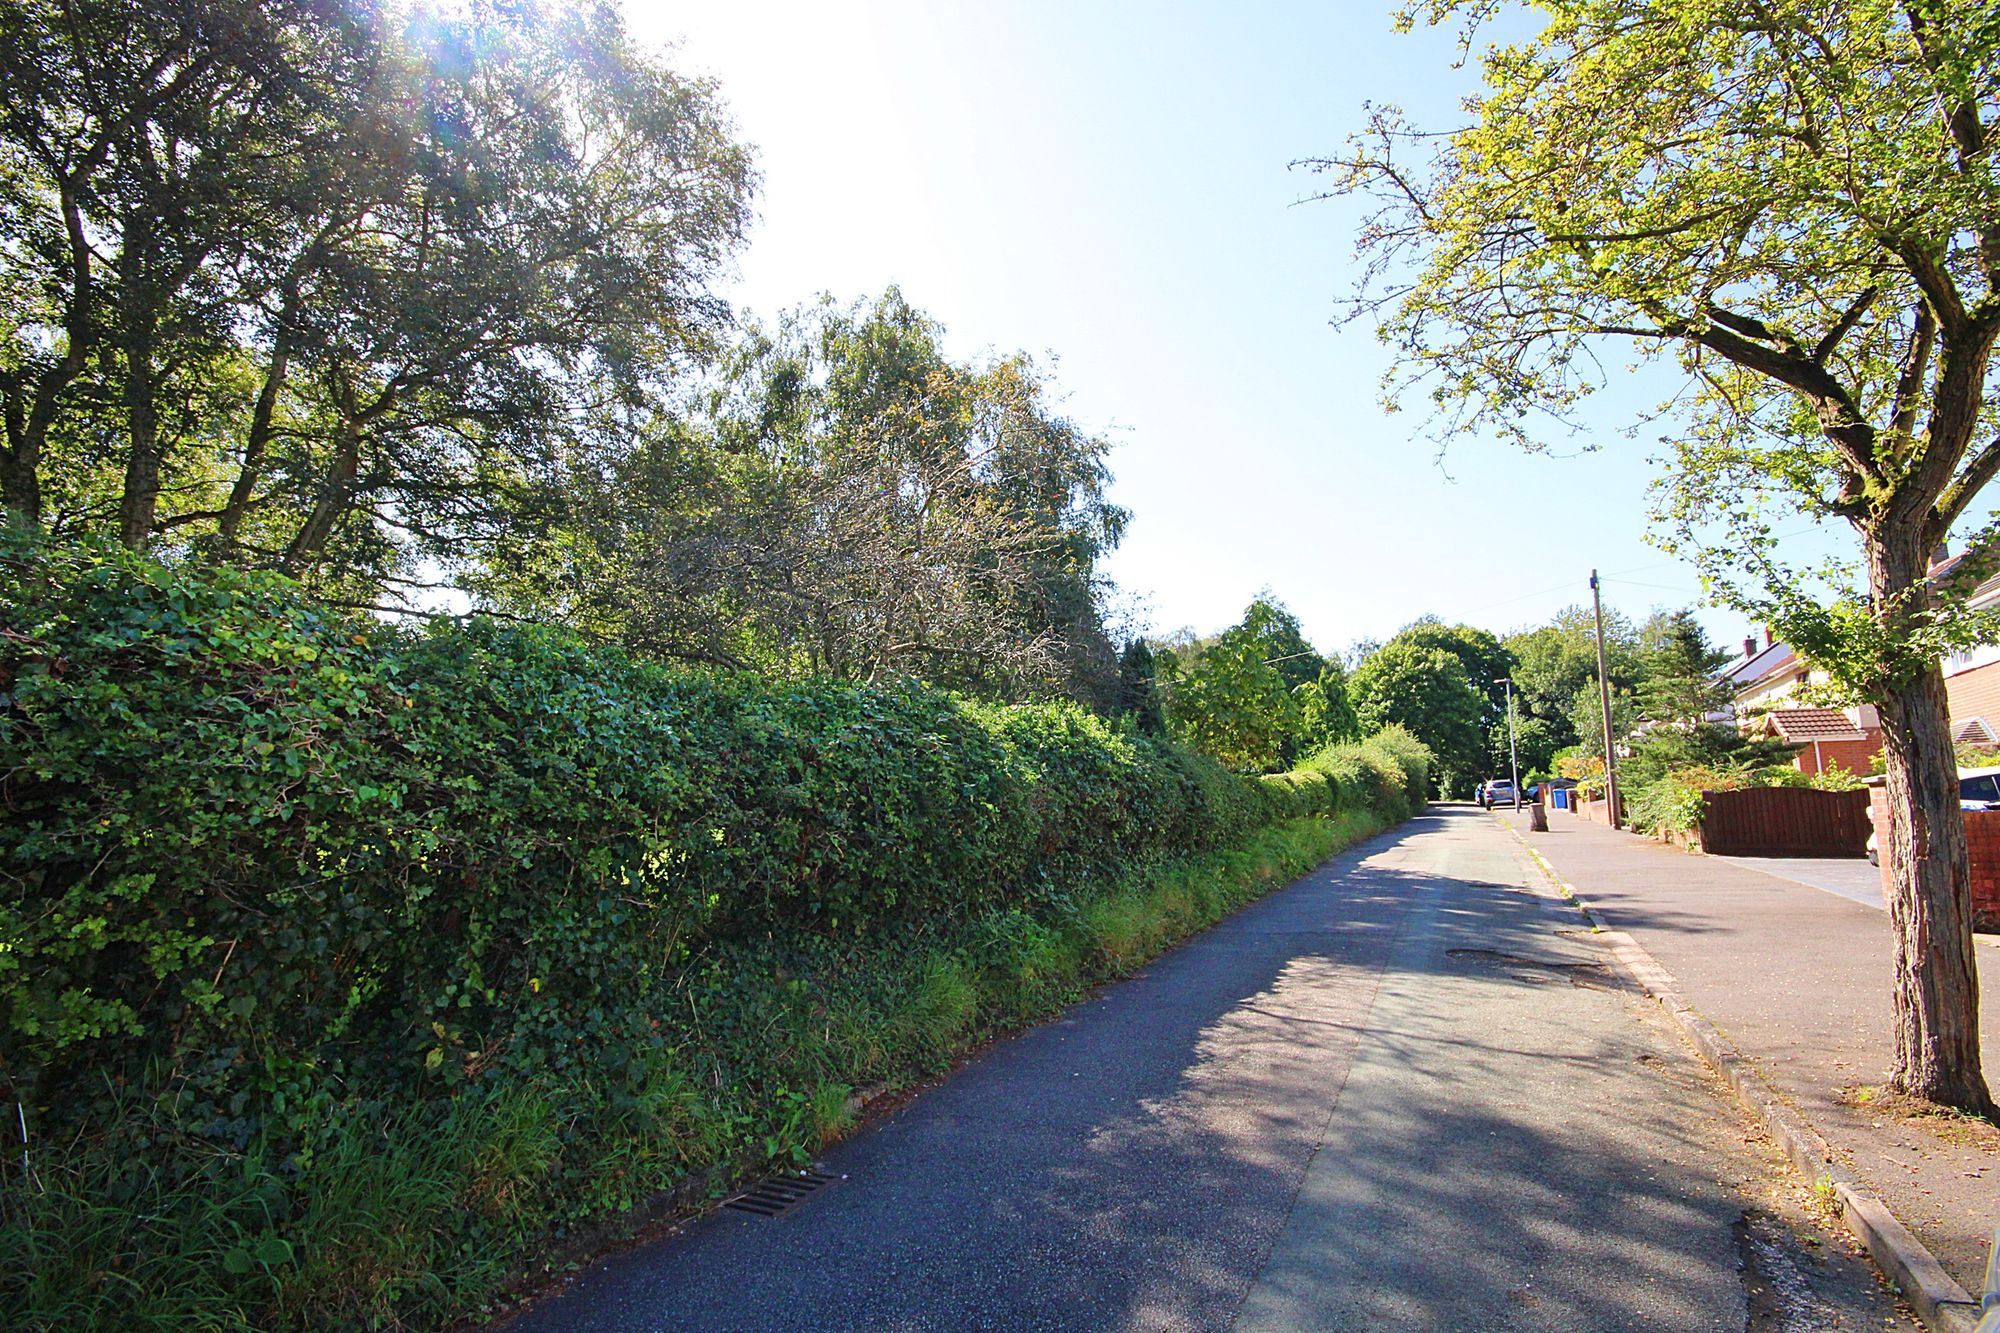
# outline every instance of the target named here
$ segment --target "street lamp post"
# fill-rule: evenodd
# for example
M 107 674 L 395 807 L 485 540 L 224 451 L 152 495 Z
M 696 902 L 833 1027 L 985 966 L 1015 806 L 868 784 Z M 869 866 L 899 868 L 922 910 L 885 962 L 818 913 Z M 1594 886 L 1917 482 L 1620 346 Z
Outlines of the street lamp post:
M 1510 758 L 1510 773 L 1512 784 L 1514 810 L 1519 811 L 1522 803 L 1519 777 L 1516 739 L 1514 702 L 1510 676 L 1502 679 L 1496 679 L 1494 683 L 1503 683 L 1506 688 L 1506 697 Z

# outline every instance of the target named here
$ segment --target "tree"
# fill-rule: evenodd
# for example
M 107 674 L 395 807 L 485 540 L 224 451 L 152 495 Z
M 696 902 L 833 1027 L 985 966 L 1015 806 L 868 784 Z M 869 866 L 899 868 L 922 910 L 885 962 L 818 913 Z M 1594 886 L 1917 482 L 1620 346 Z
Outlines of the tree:
M 1305 638 L 1299 620 L 1266 588 L 1252 601 L 1239 625 L 1224 633 L 1246 636 L 1258 645 L 1265 663 L 1275 670 L 1292 697 L 1293 707 L 1285 712 L 1289 725 L 1281 740 L 1275 767 L 1290 768 L 1307 752 L 1326 742 L 1318 738 L 1330 722 L 1337 726 L 1345 703 L 1344 694 L 1338 703 L 1328 699 L 1319 687 L 1327 668 L 1327 661 Z
M 1267 773 L 1279 767 L 1282 752 L 1301 727 L 1298 707 L 1279 672 L 1266 661 L 1263 643 L 1238 625 L 1198 651 L 1164 651 L 1159 655 L 1169 726 L 1174 736 L 1238 772 Z
M 346 17 L 313 3 L 158 5 L 102 0 L 62 6 L 11 0 L 0 7 L 0 71 L 10 92 L 0 103 L 0 240 L 9 273 L 0 308 L 0 398 L 7 432 L 0 450 L 0 493 L 10 522 L 39 525 L 50 474 L 115 463 L 123 480 L 106 517 L 130 546 L 150 533 L 173 423 L 161 420 L 175 390 L 185 395 L 213 365 L 230 335 L 230 278 L 272 226 L 266 207 L 289 162 L 302 174 L 329 126 L 355 109 L 373 68 L 368 37 L 377 20 L 360 4 Z M 96 417 L 94 433 L 64 428 L 83 410 Z M 64 442 L 73 446 L 58 459 L 48 452 Z
M 1631 700 L 1640 724 L 1636 729 L 1631 755 L 1620 766 L 1620 792 L 1631 792 L 1678 769 L 1693 767 L 1746 769 L 1786 761 L 1792 751 L 1782 743 L 1747 738 L 1737 728 L 1733 708 L 1734 692 L 1729 682 L 1717 673 L 1730 654 L 1712 647 L 1691 611 L 1657 612 L 1641 630 L 1641 655 L 1646 670 Z
M 1487 772 L 1506 772 L 1510 763 L 1506 738 L 1507 678 L 1511 675 L 1515 660 L 1495 636 L 1488 631 L 1465 625 L 1446 625 L 1434 616 L 1423 616 L 1398 632 L 1396 639 L 1423 648 L 1437 648 L 1451 653 L 1460 663 L 1467 680 L 1485 701 L 1482 713 L 1482 731 L 1490 737 L 1497 736 L 1497 744 L 1488 742 L 1482 767 Z
M 1238 628 L 1258 642 L 1265 652 L 1265 659 L 1278 673 L 1288 688 L 1293 690 L 1318 680 L 1327 660 L 1305 639 L 1300 622 L 1267 588 L 1248 607 Z
M 1710 645 L 1702 627 L 1691 612 L 1684 610 L 1657 614 L 1642 631 L 1647 669 L 1635 696 L 1642 719 L 1688 732 L 1712 728 L 1720 724 L 1734 731 L 1733 688 L 1718 672 L 1731 655 Z
M 1559 611 L 1549 624 L 1506 636 L 1503 646 L 1515 660 L 1514 675 L 1518 721 L 1517 734 L 1523 771 L 1549 771 L 1557 751 L 1576 744 L 1581 737 L 1571 721 L 1573 702 L 1585 691 L 1595 700 L 1596 656 L 1594 619 L 1590 608 L 1571 606 Z M 1605 614 L 1606 658 L 1614 689 L 1634 686 L 1637 678 L 1636 635 L 1629 620 L 1614 610 Z
M 1166 723 L 1159 692 L 1155 659 L 1151 649 L 1143 639 L 1133 639 L 1122 651 L 1119 659 L 1118 690 L 1115 713 L 1130 720 L 1131 726 L 1142 735 L 1162 736 L 1166 734 Z
M 1890 815 L 1884 839 L 1896 949 L 1894 1087 L 1982 1114 L 1995 1112 L 1980 1066 L 1968 869 L 1938 657 L 1980 632 L 1959 610 L 1971 585 L 2000 564 L 2000 543 L 1988 528 L 1949 583 L 1929 580 L 1929 558 L 2000 470 L 2000 403 L 1986 389 L 2000 310 L 2000 11 L 1983 0 L 1920 0 L 1859 6 L 1840 0 L 1550 0 L 1535 38 L 1488 49 L 1468 126 L 1439 138 L 1420 136 L 1389 108 L 1340 156 L 1317 162 L 1338 192 L 1369 191 L 1383 204 L 1361 234 L 1370 264 L 1356 310 L 1374 313 L 1399 355 L 1401 389 L 1427 388 L 1446 432 L 1493 430 L 1535 448 L 1540 414 L 1578 425 L 1582 400 L 1608 377 L 1597 349 L 1614 339 L 1686 377 L 1665 514 L 1723 597 L 1768 621 L 1847 690 L 1879 705 L 1884 730 Z M 1866 574 L 1825 605 L 1779 555 L 1763 503 L 1849 522 L 1859 537 Z M 1495 9 L 1481 0 L 1430 0 L 1414 8 L 1430 20 L 1480 22 Z M 1718 518 L 1736 529 L 1723 543 L 1705 539 Z
M 695 401 L 656 413 L 633 450 L 608 467 L 578 466 L 546 531 L 529 527 L 510 537 L 471 582 L 485 603 L 516 614 L 564 617 L 651 654 L 794 674 L 869 680 L 901 675 L 991 696 L 1066 695 L 1101 709 L 1115 704 L 1117 655 L 1102 625 L 1097 559 L 1119 540 L 1125 513 L 1105 500 L 1104 444 L 1052 409 L 1048 380 L 1023 356 L 979 366 L 955 363 L 942 350 L 943 329 L 893 288 L 873 303 L 844 306 L 829 299 L 783 316 L 774 329 L 747 323 Z
M 1444 648 L 1424 645 L 1398 635 L 1364 660 L 1353 672 L 1349 689 L 1363 736 L 1393 725 L 1402 725 L 1430 748 L 1437 762 L 1433 772 L 1440 793 L 1467 788 L 1485 769 L 1487 697 L 1468 681 L 1462 659 Z
M 459 562 L 494 535 L 576 447 L 618 448 L 632 412 L 727 314 L 706 286 L 738 242 L 747 219 L 751 171 L 709 83 L 681 78 L 633 46 L 611 6 L 476 3 L 404 13 L 357 0 L 148 5 L 112 0 L 57 6 L 10 0 L 1 9 L 10 95 L 0 116 L 0 244 L 30 279 L 1 289 L 0 397 L 8 424 L 0 480 L 12 521 L 61 529 L 105 528 L 126 544 L 346 581 L 364 594 L 422 556 Z
M 1159 654 L 1167 717 L 1173 733 L 1227 765 L 1243 771 L 1262 772 L 1290 766 L 1307 750 L 1323 743 L 1330 729 L 1344 726 L 1345 689 L 1330 697 L 1323 686 L 1340 684 L 1340 673 L 1305 640 L 1298 620 L 1265 589 L 1247 608 L 1241 621 L 1208 640 L 1185 634 Z
M 1593 674 L 1571 700 L 1569 722 L 1572 732 L 1579 738 L 1569 752 L 1594 762 L 1596 773 L 1604 772 L 1605 738 L 1603 703 L 1598 678 Z M 1640 714 L 1631 691 L 1613 686 L 1609 693 L 1611 720 L 1611 744 L 1622 755 L 1638 726 Z
M 1347 672 L 1337 659 L 1329 659 L 1324 662 L 1317 679 L 1294 688 L 1294 696 L 1299 702 L 1302 729 L 1301 750 L 1308 752 L 1330 745 L 1353 740 L 1359 735 L 1359 722 L 1351 700 Z

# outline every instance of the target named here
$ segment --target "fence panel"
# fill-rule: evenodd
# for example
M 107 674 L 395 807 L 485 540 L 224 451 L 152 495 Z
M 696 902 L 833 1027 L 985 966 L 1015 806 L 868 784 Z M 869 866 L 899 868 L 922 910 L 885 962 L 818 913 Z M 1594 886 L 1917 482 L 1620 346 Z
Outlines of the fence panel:
M 1832 792 L 1798 788 L 1760 788 L 1735 791 L 1703 792 L 1704 810 L 1700 833 L 1703 850 L 1716 855 L 1819 857 L 1863 857 L 1871 827 L 1866 790 Z

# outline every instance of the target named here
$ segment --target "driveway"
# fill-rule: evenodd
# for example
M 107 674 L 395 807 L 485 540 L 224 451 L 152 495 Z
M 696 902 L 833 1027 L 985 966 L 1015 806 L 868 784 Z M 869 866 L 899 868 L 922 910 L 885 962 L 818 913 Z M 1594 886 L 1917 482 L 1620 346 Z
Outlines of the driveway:
M 1824 891 L 1879 910 L 1885 910 L 1879 867 L 1862 858 L 1813 858 L 1717 857 L 1716 860 L 1755 870 L 1774 877 Z

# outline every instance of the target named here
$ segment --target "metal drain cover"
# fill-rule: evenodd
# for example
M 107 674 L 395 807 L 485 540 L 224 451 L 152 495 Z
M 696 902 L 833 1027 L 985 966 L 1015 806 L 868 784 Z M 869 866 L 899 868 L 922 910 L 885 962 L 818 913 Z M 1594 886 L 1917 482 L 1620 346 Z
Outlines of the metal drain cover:
M 805 1172 L 795 1175 L 769 1177 L 727 1201 L 723 1208 L 767 1218 L 778 1217 L 838 1178 L 817 1172 Z

